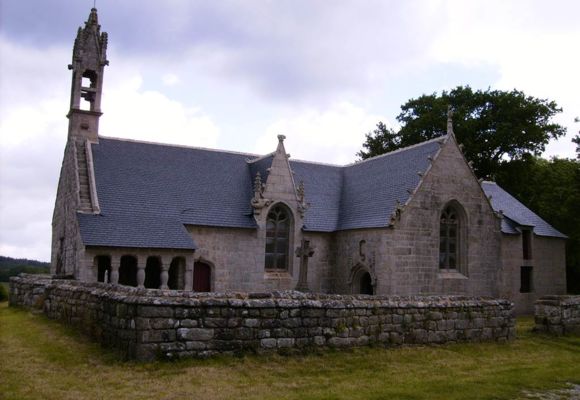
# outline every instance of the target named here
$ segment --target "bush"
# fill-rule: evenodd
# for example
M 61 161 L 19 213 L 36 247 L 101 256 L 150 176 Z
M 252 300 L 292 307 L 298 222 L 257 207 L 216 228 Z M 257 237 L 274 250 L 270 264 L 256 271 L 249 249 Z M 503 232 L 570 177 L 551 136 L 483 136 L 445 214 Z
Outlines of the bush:
M 5 285 L 0 283 L 0 302 L 7 301 L 8 299 L 8 292 Z

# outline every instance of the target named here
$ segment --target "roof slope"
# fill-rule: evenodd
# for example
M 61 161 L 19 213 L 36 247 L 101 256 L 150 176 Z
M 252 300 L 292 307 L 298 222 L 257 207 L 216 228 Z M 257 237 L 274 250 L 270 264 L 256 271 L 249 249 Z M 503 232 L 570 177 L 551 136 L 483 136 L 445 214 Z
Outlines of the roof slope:
M 567 238 L 567 236 L 558 231 L 532 211 L 525 206 L 494 182 L 482 182 L 482 188 L 486 194 L 490 199 L 493 209 L 497 212 L 501 211 L 504 215 L 502 222 L 502 232 L 510 234 L 517 234 L 521 232 L 516 228 L 523 227 L 532 227 L 535 234 L 541 236 Z
M 273 155 L 263 156 L 107 138 L 100 138 L 99 143 L 92 145 L 95 178 L 101 214 L 77 214 L 82 236 L 85 245 L 193 249 L 195 245 L 184 225 L 244 228 L 256 228 L 251 202 L 255 174 L 259 172 L 265 182 Z M 290 164 L 296 183 L 304 182 L 306 197 L 309 206 L 304 219 L 304 230 L 323 232 L 388 226 L 398 203 L 405 204 L 419 184 L 422 177 L 417 172 L 424 173 L 439 150 L 442 138 L 438 138 L 347 166 L 339 166 L 292 160 Z M 532 225 L 539 235 L 565 237 L 496 185 L 486 183 L 482 186 L 487 194 L 492 194 L 492 204 L 496 210 L 502 209 L 507 218 L 503 224 L 504 232 L 517 233 L 516 225 Z
M 104 138 L 100 138 L 99 144 L 92 144 L 95 179 L 101 212 L 100 216 L 79 214 L 79 222 L 83 241 L 88 245 L 109 245 L 133 247 L 195 248 L 194 244 L 183 225 L 187 224 L 247 228 L 256 227 L 250 204 L 252 186 L 246 159 L 253 156 L 242 154 Z
M 389 225 L 391 215 L 395 210 L 397 203 L 405 204 L 410 196 L 409 191 L 415 190 L 421 179 L 418 172 L 424 173 L 430 165 L 430 158 L 434 158 L 440 148 L 439 142 L 443 139 L 439 138 L 428 141 L 345 167 L 341 199 L 340 215 L 337 229 L 341 230 L 361 228 L 382 227 Z

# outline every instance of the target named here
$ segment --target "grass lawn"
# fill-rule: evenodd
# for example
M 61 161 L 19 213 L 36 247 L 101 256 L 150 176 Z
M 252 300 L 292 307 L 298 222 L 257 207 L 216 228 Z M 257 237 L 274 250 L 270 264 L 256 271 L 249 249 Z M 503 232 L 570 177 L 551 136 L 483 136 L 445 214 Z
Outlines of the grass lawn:
M 580 337 L 554 338 L 530 333 L 532 322 L 530 318 L 518 320 L 518 340 L 508 344 L 491 343 L 390 349 L 366 348 L 349 351 L 332 351 L 306 356 L 248 356 L 241 358 L 225 357 L 208 360 L 190 360 L 141 364 L 119 360 L 114 353 L 108 352 L 69 329 L 40 315 L 23 310 L 8 308 L 6 303 L 0 303 L 0 399 L 209 399 L 498 399 L 514 399 L 522 396 L 522 389 L 541 390 L 562 387 L 567 382 L 580 384 Z

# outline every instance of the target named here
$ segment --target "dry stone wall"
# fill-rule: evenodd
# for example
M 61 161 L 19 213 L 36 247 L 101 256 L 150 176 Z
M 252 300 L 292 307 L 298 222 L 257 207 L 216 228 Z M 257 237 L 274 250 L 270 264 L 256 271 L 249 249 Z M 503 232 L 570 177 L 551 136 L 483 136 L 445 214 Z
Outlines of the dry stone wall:
M 580 296 L 545 296 L 536 301 L 535 306 L 535 331 L 559 335 L 568 334 L 580 334 Z
M 120 350 L 127 358 L 145 360 L 157 358 L 204 357 L 222 353 L 280 351 L 278 352 L 309 351 L 316 348 L 337 348 L 361 346 L 374 344 L 386 346 L 510 340 L 515 337 L 515 323 L 512 303 L 504 300 L 446 296 L 418 297 L 350 296 L 317 294 L 305 294 L 298 292 L 246 293 L 198 293 L 139 289 L 100 283 L 88 283 L 22 275 L 10 281 L 10 304 L 14 306 L 41 307 L 47 316 L 75 326 L 105 345 Z

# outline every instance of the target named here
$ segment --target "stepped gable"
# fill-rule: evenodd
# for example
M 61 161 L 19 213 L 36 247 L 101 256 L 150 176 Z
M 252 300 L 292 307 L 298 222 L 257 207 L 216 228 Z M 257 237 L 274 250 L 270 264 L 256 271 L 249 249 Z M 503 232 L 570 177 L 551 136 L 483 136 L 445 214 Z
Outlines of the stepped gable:
M 490 199 L 493 209 L 497 212 L 502 212 L 504 216 L 502 223 L 502 232 L 510 234 L 520 234 L 519 227 L 532 227 L 535 234 L 541 236 L 563 238 L 567 238 L 567 236 L 558 231 L 536 214 L 525 206 L 494 182 L 482 182 L 482 187 L 487 196 L 492 198 Z

